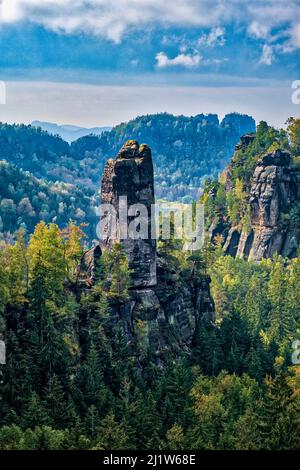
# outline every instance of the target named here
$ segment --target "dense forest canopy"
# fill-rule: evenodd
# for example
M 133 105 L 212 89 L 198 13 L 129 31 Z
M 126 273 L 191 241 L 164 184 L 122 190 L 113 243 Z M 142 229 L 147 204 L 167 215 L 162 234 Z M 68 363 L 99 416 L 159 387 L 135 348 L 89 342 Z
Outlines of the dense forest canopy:
M 112 312 L 128 300 L 131 287 L 131 274 L 126 256 L 120 243 L 102 254 L 94 283 L 88 282 L 82 263 L 86 240 L 82 223 L 87 221 L 92 199 L 88 199 L 81 187 L 63 183 L 45 182 L 18 168 L 15 162 L 0 164 L 2 223 L 12 231 L 18 230 L 14 239 L 2 240 L 0 254 L 0 339 L 6 339 L 6 365 L 1 365 L 0 398 L 0 449 L 102 449 L 109 450 L 122 449 L 201 450 L 258 449 L 281 450 L 300 448 L 300 368 L 293 360 L 295 340 L 299 340 L 300 326 L 300 258 L 288 259 L 279 256 L 256 263 L 223 255 L 222 240 L 206 241 L 202 250 L 195 253 L 184 252 L 179 240 L 160 241 L 158 245 L 159 256 L 176 280 L 211 277 L 211 291 L 215 302 L 216 320 L 214 324 L 197 323 L 191 353 L 184 349 L 175 355 L 170 351 L 165 351 L 163 364 L 158 365 L 155 353 L 144 340 L 145 321 L 136 318 L 133 326 L 140 355 L 131 354 L 123 328 L 112 317 Z M 299 162 L 299 120 L 290 120 L 287 131 L 277 131 L 262 122 L 258 127 L 256 137 L 237 166 L 234 190 L 230 197 L 224 193 L 223 181 L 207 182 L 204 197 L 209 214 L 224 211 L 224 217 L 233 217 L 232 196 L 237 208 L 235 213 L 241 220 L 244 216 L 243 193 L 247 193 L 253 164 L 262 153 L 279 146 L 292 152 L 294 166 Z M 87 216 L 77 217 L 73 198 L 82 202 L 80 208 Z M 210 207 L 209 191 L 216 187 L 218 197 Z M 95 150 L 95 137 L 89 137 L 91 153 Z
M 109 132 L 103 133 L 99 138 L 98 145 L 94 137 L 84 137 L 71 145 L 71 153 L 74 149 L 76 154 L 98 151 L 101 156 L 111 156 L 116 154 L 126 140 L 132 139 L 147 143 L 152 150 L 153 155 L 156 186 L 156 197 L 171 200 L 178 200 L 189 201 L 196 198 L 204 180 L 209 176 L 216 177 L 230 159 L 235 145 L 239 140 L 240 136 L 248 132 L 255 131 L 255 121 L 250 116 L 234 113 L 226 115 L 221 123 L 216 115 L 208 115 L 200 114 L 194 117 L 176 116 L 165 113 L 161 114 L 141 116 L 129 122 L 118 125 Z
M 21 170 L 16 166 L 8 163 L 4 161 L 0 161 L 0 238 L 7 240 L 13 239 L 16 232 L 21 228 L 25 230 L 28 234 L 32 233 L 37 223 L 42 220 L 48 223 L 51 222 L 56 223 L 61 227 L 66 227 L 71 220 L 78 223 L 87 224 L 86 231 L 89 239 L 93 239 L 96 235 L 95 228 L 97 221 L 95 207 L 98 202 L 97 197 L 92 190 L 85 189 L 61 181 L 51 182 L 42 179 L 38 179 L 28 172 Z
M 299 420 L 300 370 L 291 364 L 292 340 L 296 338 L 300 320 L 299 299 L 300 279 L 299 258 L 289 262 L 280 258 L 256 264 L 223 256 L 219 247 L 208 245 L 198 255 L 200 269 L 210 272 L 218 317 L 216 327 L 208 328 L 200 324 L 195 334 L 193 354 L 174 357 L 166 355 L 164 369 L 158 368 L 150 350 L 144 349 L 142 369 L 128 351 L 122 330 L 110 322 L 110 306 L 116 302 L 123 302 L 130 286 L 128 266 L 119 245 L 103 259 L 98 280 L 92 288 L 79 289 L 78 265 L 82 254 L 82 231 L 74 225 L 64 232 L 53 224 L 48 226 L 42 221 L 36 228 L 27 247 L 21 233 L 15 245 L 7 245 L 1 252 L 0 268 L 1 330 L 6 335 L 7 363 L 2 369 L 0 427 L 0 449 L 263 449 L 299 449 L 300 424 Z M 195 258 L 183 257 L 181 248 L 170 245 L 161 251 L 170 263 L 175 263 L 180 274 L 194 268 Z M 137 321 L 137 339 L 142 324 Z
M 227 115 L 220 124 L 217 115 L 208 115 L 200 114 L 194 117 L 175 116 L 166 113 L 138 117 L 130 122 L 121 124 L 99 136 L 91 135 L 80 138 L 69 145 L 58 136 L 52 135 L 33 126 L 0 124 L 0 160 L 6 160 L 31 173 L 38 178 L 45 178 L 52 181 L 56 180 L 91 188 L 97 191 L 104 165 L 108 157 L 114 156 L 126 140 L 135 139 L 143 143 L 148 143 L 152 149 L 154 158 L 157 197 L 164 197 L 170 200 L 175 200 L 189 196 L 195 198 L 204 179 L 209 176 L 216 177 L 228 161 L 236 144 L 242 134 L 255 130 L 255 123 L 252 117 L 235 113 Z

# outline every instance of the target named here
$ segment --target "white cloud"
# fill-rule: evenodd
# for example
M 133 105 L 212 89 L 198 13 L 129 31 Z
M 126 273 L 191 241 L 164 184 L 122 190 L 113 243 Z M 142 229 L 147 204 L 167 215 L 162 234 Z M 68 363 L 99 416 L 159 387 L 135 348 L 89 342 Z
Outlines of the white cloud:
M 295 24 L 290 31 L 291 35 L 291 39 L 292 43 L 295 47 L 300 48 L 300 24 Z
M 209 26 L 216 23 L 218 19 L 226 10 L 222 2 L 218 0 L 179 0 L 176 4 L 171 0 L 163 2 L 159 0 L 116 0 L 110 1 L 102 0 L 2 0 L 0 22 L 11 23 L 21 20 L 25 20 L 40 24 L 52 30 L 68 33 L 83 32 L 102 35 L 118 43 L 128 28 L 143 28 L 149 23 L 158 24 L 194 26 Z
M 175 2 L 171 0 L 30 0 L 2 0 L 0 7 L 0 23 L 11 23 L 21 20 L 32 22 L 53 30 L 65 33 L 84 33 L 100 35 L 118 43 L 126 32 L 132 29 L 144 29 L 150 25 L 212 28 L 212 33 L 205 39 L 213 44 L 217 40 L 222 40 L 219 34 L 223 26 L 233 23 L 247 27 L 250 23 L 249 33 L 258 38 L 265 38 L 275 28 L 281 28 L 287 31 L 289 44 L 294 48 L 299 47 L 299 0 L 253 0 L 246 2 L 242 0 L 179 0 Z
M 264 44 L 261 57 L 260 59 L 260 63 L 266 65 L 272 65 L 274 58 L 274 56 L 273 47 L 267 44 Z
M 198 53 L 192 54 L 194 55 L 190 54 L 181 53 L 179 54 L 175 57 L 171 59 L 163 52 L 159 52 L 156 56 L 157 67 L 162 68 L 176 66 L 182 66 L 188 68 L 192 68 L 196 67 L 200 64 L 201 58 L 201 57 Z
M 258 39 L 266 39 L 268 36 L 269 32 L 269 28 L 266 24 L 262 24 L 256 21 L 254 21 L 249 25 L 248 30 L 248 32 L 253 36 Z
M 300 48 L 300 17 L 299 0 L 265 0 L 264 2 L 254 1 L 251 10 L 253 19 L 248 28 L 248 33 L 256 39 L 260 39 L 264 41 L 262 52 L 259 63 L 265 65 L 272 65 L 277 54 L 285 54 L 290 53 Z
M 209 46 L 220 45 L 224 45 L 225 43 L 225 38 L 224 36 L 225 32 L 224 28 L 218 27 L 217 27 L 210 32 L 207 39 L 207 43 Z
M 199 39 L 197 42 L 198 47 L 199 46 L 203 45 L 211 47 L 216 46 L 222 46 L 226 43 L 225 36 L 225 29 L 221 27 L 216 27 L 211 30 L 208 34 L 203 34 Z

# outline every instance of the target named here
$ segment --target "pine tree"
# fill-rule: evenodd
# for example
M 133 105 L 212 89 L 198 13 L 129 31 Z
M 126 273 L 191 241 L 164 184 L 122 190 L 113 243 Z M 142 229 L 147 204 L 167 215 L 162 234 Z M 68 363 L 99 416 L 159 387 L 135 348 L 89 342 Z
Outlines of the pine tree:
M 245 369 L 248 374 L 252 377 L 256 378 L 258 380 L 262 380 L 264 376 L 264 374 L 263 370 L 260 356 L 257 351 L 253 345 L 252 344 L 245 358 Z
M 130 442 L 127 429 L 126 424 L 117 422 L 113 414 L 109 413 L 102 421 L 97 433 L 96 441 L 97 443 L 94 449 L 101 450 L 122 450 L 131 449 L 132 445 Z
M 281 370 L 274 379 L 268 378 L 267 383 L 267 390 L 258 415 L 258 434 L 261 448 L 271 450 L 284 450 L 299 449 L 300 443 L 300 420 L 299 411 L 300 407 L 299 396 L 295 395 L 288 382 L 287 377 Z
M 3 426 L 0 430 L 0 450 L 20 450 L 20 442 L 22 438 L 23 434 L 21 428 L 14 424 L 13 425 L 7 426 Z
M 28 275 L 29 277 L 28 265 L 27 250 L 24 239 L 24 234 L 21 230 L 18 234 L 17 241 L 12 245 L 5 246 L 1 258 L 1 263 L 3 271 L 3 274 L 0 273 L 0 301 L 1 299 L 1 290 L 7 289 L 5 298 L 2 305 L 4 305 L 5 301 L 6 300 L 12 309 L 21 309 L 26 302 L 26 295 L 28 291 Z M 3 278 L 4 272 L 5 274 L 5 278 Z
M 4 256 L 0 249 L 0 314 L 4 312 L 4 308 L 9 298 L 9 294 L 8 277 L 6 270 L 5 271 Z M 3 327 L 0 323 L 0 328 L 2 329 Z
M 293 310 L 289 309 L 286 301 L 288 290 L 288 284 L 286 270 L 284 266 L 284 261 L 281 257 L 276 257 L 272 264 L 272 266 L 268 288 L 268 297 L 271 303 L 271 308 L 269 318 L 269 332 L 270 338 L 281 344 L 282 351 L 284 349 L 285 345 L 290 342 L 294 335 L 296 324 Z
M 73 282 L 77 283 L 78 279 L 79 269 L 80 262 L 82 258 L 84 252 L 82 244 L 83 240 L 86 236 L 81 227 L 79 227 L 72 222 L 67 228 L 62 231 L 62 236 L 64 240 L 64 252 L 66 265 L 67 275 L 68 279 Z
M 98 354 L 95 346 L 92 342 L 86 359 L 79 369 L 75 378 L 73 389 L 74 400 L 78 407 L 85 414 L 90 406 L 94 405 L 98 411 L 102 414 L 105 412 L 105 405 L 107 398 L 107 391 L 103 381 L 103 376 L 101 371 L 101 367 Z
M 54 375 L 49 378 L 47 389 L 44 390 L 44 396 L 45 406 L 48 414 L 51 420 L 55 423 L 55 427 L 63 429 L 70 427 L 74 423 L 76 414 L 73 406 L 71 401 L 67 399 L 66 395 L 63 390 L 63 388 L 58 378 Z
M 200 366 L 201 370 L 208 375 L 218 375 L 224 364 L 224 357 L 219 330 L 210 326 L 206 326 L 204 322 L 200 320 L 197 327 L 194 339 L 192 351 L 192 363 Z
M 44 405 L 37 394 L 33 392 L 29 400 L 23 416 L 22 423 L 24 428 L 29 428 L 33 429 L 37 426 L 46 425 L 52 425 L 52 420 L 48 415 Z
M 189 394 L 193 379 L 192 373 L 187 361 L 181 358 L 174 366 L 170 368 L 164 382 L 165 395 L 164 402 L 162 405 L 162 411 L 164 418 L 164 426 L 169 427 L 175 424 L 185 426 L 189 424 L 191 418 L 189 414 L 188 407 L 190 405 Z
M 142 394 L 140 391 L 136 391 L 136 395 L 133 401 L 134 412 L 130 421 L 130 424 L 135 431 L 136 438 L 135 447 L 139 449 L 153 449 L 158 448 L 161 439 L 162 425 L 161 416 L 157 408 L 157 405 L 152 392 L 149 390 Z
M 110 298 L 117 300 L 119 302 L 125 302 L 128 298 L 128 290 L 131 284 L 131 272 L 130 274 L 128 259 L 121 244 L 117 243 L 113 245 L 112 251 L 107 254 L 107 261 L 108 265 L 107 268 L 110 275 L 110 282 L 108 294 Z
M 39 300 L 43 304 L 48 300 L 56 304 L 62 301 L 63 285 L 66 273 L 66 265 L 64 249 L 64 242 L 61 233 L 55 224 L 50 224 L 49 227 L 42 221 L 36 228 L 34 233 L 31 237 L 28 249 L 30 279 L 31 283 L 31 297 L 36 306 Z
M 225 432 L 225 424 L 228 419 L 226 409 L 222 402 L 222 393 L 214 387 L 214 384 L 212 380 L 204 376 L 198 377 L 191 390 L 191 397 L 193 401 L 192 409 L 194 414 L 194 420 L 187 433 L 187 438 L 190 443 L 189 448 L 202 450 L 207 449 L 217 449 L 218 447 L 220 436 Z
M 8 412 L 9 408 L 15 411 L 15 413 L 20 414 L 28 398 L 32 391 L 33 382 L 33 378 L 31 374 L 32 368 L 31 362 L 24 348 L 24 344 L 21 340 L 22 336 L 21 332 L 15 332 L 10 328 L 6 333 L 6 365 L 4 369 L 3 377 L 0 385 L 4 400 L 1 407 L 1 412 Z
M 67 439 L 67 449 L 72 450 L 87 450 L 91 448 L 91 442 L 89 438 L 87 437 L 84 426 L 82 424 L 80 419 L 77 415 L 73 426 L 69 429 L 69 433 Z
M 168 431 L 166 435 L 166 443 L 163 443 L 163 447 L 161 447 L 165 450 L 183 450 L 186 448 L 184 432 L 183 427 L 177 424 L 174 424 Z
M 287 130 L 291 144 L 291 148 L 293 156 L 300 156 L 300 119 L 298 118 L 289 118 L 286 124 L 288 124 Z

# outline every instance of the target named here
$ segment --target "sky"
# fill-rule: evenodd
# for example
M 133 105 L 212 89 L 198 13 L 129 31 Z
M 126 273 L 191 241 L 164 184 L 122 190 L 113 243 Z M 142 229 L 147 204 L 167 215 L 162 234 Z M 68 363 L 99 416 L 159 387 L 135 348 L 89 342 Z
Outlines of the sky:
M 73 124 L 88 127 L 114 125 L 143 114 L 162 112 L 190 115 L 205 113 L 216 113 L 221 117 L 230 111 L 250 114 L 258 121 L 263 119 L 276 126 L 282 126 L 289 116 L 300 117 L 300 105 L 292 102 L 292 83 L 300 79 L 300 0 L 294 0 L 126 0 L 0 0 L 0 103 L 2 89 L 6 88 L 6 104 L 0 104 L 0 121 L 29 123 L 34 120 Z

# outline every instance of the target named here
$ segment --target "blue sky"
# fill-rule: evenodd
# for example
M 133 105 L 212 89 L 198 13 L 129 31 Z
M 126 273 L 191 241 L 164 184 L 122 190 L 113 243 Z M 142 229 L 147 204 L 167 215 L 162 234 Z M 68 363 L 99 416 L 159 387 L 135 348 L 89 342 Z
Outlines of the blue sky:
M 290 115 L 299 116 L 300 105 L 293 105 L 291 99 L 291 83 L 300 78 L 299 50 L 300 46 L 299 0 L 176 0 L 116 0 L 108 2 L 103 0 L 6 0 L 0 1 L 0 79 L 7 83 L 7 105 L 0 105 L 0 120 L 5 121 L 28 122 L 37 119 L 88 126 L 111 125 L 131 118 L 138 114 L 167 111 L 177 114 L 195 114 L 203 112 L 217 112 L 221 115 L 231 111 L 249 112 L 257 119 L 265 119 L 279 127 Z

